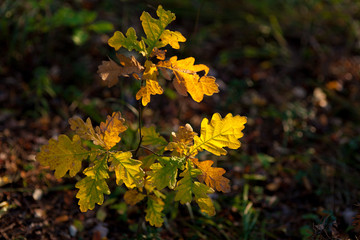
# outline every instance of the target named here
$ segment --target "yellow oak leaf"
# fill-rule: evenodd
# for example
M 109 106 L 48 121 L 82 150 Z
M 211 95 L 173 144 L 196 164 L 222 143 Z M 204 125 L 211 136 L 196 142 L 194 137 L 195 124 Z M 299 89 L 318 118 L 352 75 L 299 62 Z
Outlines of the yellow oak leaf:
M 158 69 L 157 71 L 156 65 L 152 63 L 153 62 L 147 60 L 145 63 L 145 70 L 143 76 L 143 80 L 146 80 L 145 85 L 140 88 L 136 95 L 136 99 L 138 100 L 142 99 L 142 103 L 144 107 L 145 106 L 150 102 L 150 99 L 151 95 L 162 94 L 163 90 L 157 81 Z
M 176 31 L 165 30 L 160 37 L 161 41 L 161 45 L 159 46 L 165 46 L 168 44 L 173 48 L 175 49 L 179 49 L 180 47 L 179 42 L 185 42 L 186 40 L 186 39 L 180 32 Z
M 165 203 L 158 197 L 154 195 L 150 195 L 148 198 L 147 205 L 147 209 L 145 210 L 146 214 L 145 218 L 149 223 L 151 225 L 157 227 L 161 227 L 164 220 L 163 219 L 164 214 L 162 212 L 164 208 Z
M 103 122 L 100 123 L 100 127 L 96 128 L 97 132 L 101 132 L 103 141 L 104 141 L 105 145 L 105 149 L 109 150 L 110 149 L 118 143 L 121 139 L 118 135 L 123 132 L 127 129 L 127 127 L 123 125 L 125 121 L 121 116 L 121 112 L 114 112 L 111 116 L 107 116 L 107 119 L 105 123 Z
M 247 121 L 246 117 L 241 116 L 237 115 L 232 117 L 232 114 L 227 114 L 223 120 L 219 113 L 215 113 L 212 117 L 211 122 L 206 118 L 202 120 L 201 127 L 201 136 L 194 136 L 194 144 L 191 148 L 190 153 L 194 155 L 197 151 L 206 150 L 218 156 L 227 154 L 227 151 L 222 147 L 227 147 L 231 149 L 236 149 L 242 145 L 238 139 L 243 136 L 242 130 L 246 127 L 244 125 Z
M 117 54 L 118 60 L 119 58 L 120 65 L 111 59 L 108 60 L 110 61 L 102 61 L 102 64 L 98 66 L 98 71 L 96 72 L 100 75 L 101 79 L 107 83 L 108 87 L 111 87 L 117 84 L 119 76 L 123 76 L 127 77 L 132 73 L 140 73 L 143 71 L 144 67 L 132 56 L 129 58 L 123 55 L 119 54 Z
M 132 205 L 134 205 L 143 200 L 146 196 L 145 194 L 140 193 L 135 189 L 129 189 L 131 190 L 127 190 L 124 195 L 124 200 L 127 204 Z
M 146 80 L 146 85 L 141 87 L 141 89 L 137 92 L 136 97 L 137 101 L 138 100 L 142 99 L 142 105 L 145 106 L 150 102 L 150 99 L 151 95 L 155 95 L 157 94 L 161 95 L 163 92 L 163 90 L 157 81 L 150 80 Z
M 218 191 L 221 191 L 225 193 L 230 192 L 230 190 L 229 179 L 226 178 L 222 176 L 226 171 L 222 168 L 212 167 L 213 161 L 210 160 L 199 162 L 198 159 L 192 159 L 193 163 L 202 171 L 202 174 L 198 176 L 198 178 L 201 182 L 205 182 L 206 185 Z
M 141 187 L 144 185 L 144 177 L 145 173 L 144 172 L 141 168 L 142 162 L 138 160 L 135 160 L 131 158 L 132 156 L 131 152 L 118 152 L 114 154 L 113 154 L 111 160 L 110 158 L 111 163 L 112 161 L 111 170 L 115 170 L 116 182 L 120 186 L 123 182 L 128 188 Z
M 152 61 L 147 60 L 144 65 L 145 67 L 145 71 L 144 71 L 142 79 L 145 80 L 150 80 L 157 81 L 158 71 L 156 65 L 151 62 Z
M 165 61 L 160 61 L 157 65 L 158 67 L 172 70 L 176 78 L 172 81 L 175 88 L 180 95 L 187 96 L 188 92 L 194 100 L 198 102 L 202 102 L 204 95 L 212 96 L 215 93 L 219 92 L 218 86 L 215 81 L 214 77 L 207 76 L 209 69 L 206 65 L 201 64 L 197 65 L 194 65 L 195 59 L 191 57 L 181 60 L 177 60 L 177 56 L 172 56 L 169 60 Z M 204 71 L 204 76 L 200 77 L 196 72 Z
M 58 140 L 50 139 L 48 145 L 44 145 L 40 148 L 40 152 L 36 155 L 36 160 L 40 162 L 40 164 L 45 166 L 49 166 L 51 170 L 55 170 L 54 174 L 56 178 L 62 178 L 69 170 L 69 174 L 72 178 L 80 171 L 82 164 L 82 160 L 87 158 L 90 153 L 85 149 L 82 146 L 80 137 L 78 135 L 74 135 L 72 140 L 65 135 L 59 135 Z

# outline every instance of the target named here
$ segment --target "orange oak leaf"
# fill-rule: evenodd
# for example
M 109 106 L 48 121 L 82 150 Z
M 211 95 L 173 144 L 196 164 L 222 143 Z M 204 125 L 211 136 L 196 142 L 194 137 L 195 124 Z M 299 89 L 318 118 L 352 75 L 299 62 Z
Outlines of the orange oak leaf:
M 161 68 L 164 68 L 172 70 L 175 76 L 173 83 L 174 87 L 180 95 L 187 96 L 187 93 L 190 93 L 191 97 L 197 102 L 202 102 L 204 95 L 212 96 L 215 93 L 219 92 L 218 86 L 215 81 L 215 77 L 207 76 L 209 69 L 206 65 L 201 64 L 197 65 L 194 65 L 195 59 L 191 57 L 184 59 L 178 61 L 175 55 L 168 60 L 159 62 L 157 66 Z M 200 77 L 196 72 L 204 71 L 204 76 Z
M 98 70 L 97 72 L 100 76 L 102 80 L 107 82 L 108 87 L 111 87 L 117 84 L 119 76 L 123 76 L 127 77 L 132 73 L 140 73 L 143 71 L 144 67 L 132 56 L 129 58 L 123 55 L 119 54 L 117 54 L 118 59 L 120 63 L 120 65 L 111 59 L 108 60 L 110 61 L 102 61 L 102 64 L 98 66 Z
M 222 176 L 226 171 L 222 168 L 212 167 L 213 161 L 210 160 L 199 162 L 198 159 L 192 159 L 193 163 L 202 171 L 202 174 L 198 176 L 199 181 L 204 182 L 207 186 L 212 187 L 212 188 L 225 193 L 230 192 L 230 190 L 229 179 L 226 178 Z
M 100 123 L 100 127 L 96 127 L 96 132 L 101 132 L 105 145 L 104 147 L 108 150 L 110 149 L 118 143 L 121 139 L 118 135 L 123 132 L 127 129 L 127 127 L 123 125 L 125 121 L 121 116 L 120 112 L 114 112 L 111 116 L 107 116 L 107 118 L 106 122 L 102 122 Z

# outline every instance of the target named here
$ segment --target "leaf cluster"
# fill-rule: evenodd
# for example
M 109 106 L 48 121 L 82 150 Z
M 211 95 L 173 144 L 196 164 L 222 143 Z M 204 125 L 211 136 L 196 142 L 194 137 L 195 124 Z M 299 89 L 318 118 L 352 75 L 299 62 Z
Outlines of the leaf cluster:
M 94 210 L 95 204 L 101 205 L 104 200 L 104 194 L 111 194 L 107 181 L 112 171 L 115 176 L 117 186 L 125 185 L 127 190 L 123 198 L 127 204 L 134 205 L 140 202 L 146 202 L 145 218 L 151 225 L 159 227 L 163 224 L 166 193 L 169 189 L 175 191 L 175 200 L 182 204 L 189 203 L 195 200 L 202 212 L 211 216 L 215 215 L 215 208 L 209 195 L 215 191 L 230 192 L 230 180 L 223 176 L 225 172 L 224 168 L 213 167 L 213 160 L 199 161 L 198 154 L 205 150 L 217 156 L 228 154 L 224 148 L 237 149 L 241 144 L 239 140 L 243 135 L 242 131 L 246 122 L 246 117 L 229 114 L 222 118 L 219 113 L 214 114 L 210 120 L 206 118 L 202 120 L 200 134 L 196 133 L 189 124 L 180 127 L 177 132 L 173 132 L 170 139 L 166 139 L 159 134 L 154 127 L 145 127 L 139 126 L 139 144 L 137 150 L 119 151 L 115 147 L 121 145 L 121 134 L 128 130 L 125 121 L 120 112 L 115 112 L 94 128 L 89 118 L 84 122 L 79 116 L 69 119 L 70 128 L 75 132 L 71 140 L 67 135 L 60 135 L 57 140 L 51 139 L 47 145 L 42 146 L 36 158 L 43 165 L 55 171 L 55 175 L 58 179 L 68 173 L 71 178 L 81 171 L 84 177 L 74 185 L 79 190 L 76 196 L 79 200 L 80 211 Z M 179 60 L 174 56 L 165 61 L 165 50 L 160 49 L 168 45 L 176 49 L 180 47 L 178 43 L 186 40 L 181 33 L 169 30 L 165 28 L 175 19 L 175 15 L 159 6 L 157 10 L 158 19 L 153 18 L 145 11 L 140 18 L 146 36 L 138 40 L 134 29 L 130 27 L 125 35 L 117 31 L 109 40 L 109 45 L 117 50 L 122 47 L 130 51 L 135 50 L 146 58 L 144 65 L 140 64 L 134 57 L 128 57 L 118 54 L 118 63 L 110 59 L 100 64 L 98 72 L 103 80 L 111 87 L 117 84 L 119 76 L 127 77 L 132 76 L 143 84 L 135 97 L 145 106 L 149 103 L 151 95 L 162 94 L 163 90 L 158 81 L 159 72 L 163 72 L 163 76 L 170 80 L 169 71 L 173 73 L 172 83 L 180 95 L 190 94 L 195 101 L 200 102 L 204 95 L 211 95 L 219 91 L 214 77 L 208 76 L 209 68 L 202 64 L 194 65 L 194 58 Z M 84 160 L 88 161 L 88 167 L 82 171 L 81 167 Z M 136 156 L 140 148 L 146 149 L 141 156 Z M 198 72 L 204 72 L 203 77 L 198 76 Z M 84 141 L 93 142 L 85 146 Z M 160 61 L 154 63 L 154 58 Z

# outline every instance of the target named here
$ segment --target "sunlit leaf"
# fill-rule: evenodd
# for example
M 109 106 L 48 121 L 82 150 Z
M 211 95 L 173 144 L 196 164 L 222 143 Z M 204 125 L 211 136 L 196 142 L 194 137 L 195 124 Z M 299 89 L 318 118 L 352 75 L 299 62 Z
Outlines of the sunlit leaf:
M 185 59 L 179 60 L 178 61 L 176 56 L 175 56 L 166 61 L 162 61 L 157 64 L 158 67 L 172 70 L 174 72 L 175 78 L 173 81 L 173 84 L 178 93 L 186 97 L 188 92 L 196 102 L 202 102 L 204 95 L 212 96 L 215 93 L 219 92 L 218 86 L 215 81 L 214 77 L 207 76 L 209 69 L 206 65 L 201 64 L 197 65 L 194 65 L 195 59 L 191 57 Z M 203 71 L 205 76 L 200 77 L 197 73 Z
M 107 116 L 107 119 L 105 123 L 103 122 L 100 123 L 100 127 L 97 127 L 97 131 L 102 133 L 104 144 L 105 142 L 105 149 L 109 150 L 110 149 L 118 143 L 121 139 L 119 136 L 120 133 L 124 132 L 127 128 L 128 127 L 124 126 L 125 119 L 122 118 L 120 112 L 113 112 L 112 116 Z
M 58 140 L 50 139 L 48 145 L 43 145 L 40 150 L 36 157 L 37 161 L 39 161 L 41 165 L 48 166 L 53 170 L 55 170 L 54 176 L 59 178 L 63 177 L 69 170 L 69 175 L 72 177 L 76 175 L 80 171 L 81 167 L 82 160 L 87 158 L 90 153 L 85 149 L 82 146 L 80 137 L 78 135 L 74 135 L 72 140 L 65 135 L 59 135 Z
M 128 188 L 141 187 L 142 187 L 144 183 L 144 175 L 145 175 L 144 171 L 140 167 L 142 163 L 141 161 L 132 159 L 132 155 L 131 152 L 118 152 L 114 154 L 113 154 L 111 159 L 109 160 L 112 162 L 111 169 L 115 170 L 116 182 L 120 186 L 123 182 Z
M 145 106 L 150 102 L 150 97 L 151 95 L 162 94 L 163 90 L 159 84 L 157 80 L 158 71 L 157 70 L 156 66 L 150 61 L 146 61 L 145 64 L 145 70 L 143 76 L 143 80 L 146 80 L 145 85 L 146 86 L 142 86 L 140 90 L 138 91 L 136 95 L 136 99 L 138 100 L 142 99 L 142 103 L 144 107 Z
M 220 114 L 216 113 L 212 117 L 211 122 L 206 118 L 202 120 L 201 127 L 201 136 L 194 136 L 194 145 L 192 148 L 191 152 L 194 153 L 197 151 L 206 150 L 218 156 L 227 154 L 227 151 L 222 147 L 227 147 L 232 149 L 236 149 L 240 147 L 241 143 L 238 139 L 243 136 L 242 130 L 244 129 L 244 125 L 247 121 L 246 117 L 238 116 L 240 115 L 233 116 L 229 113 L 223 120 Z
M 164 203 L 160 198 L 153 195 L 150 195 L 148 198 L 147 205 L 147 209 L 145 210 L 146 214 L 145 218 L 150 224 L 151 225 L 157 227 L 161 227 L 164 220 L 163 221 L 163 216 L 164 214 L 162 212 L 164 208 Z
M 226 178 L 222 176 L 226 171 L 222 168 L 212 167 L 213 161 L 210 160 L 199 162 L 198 159 L 192 159 L 193 163 L 202 171 L 202 174 L 198 176 L 198 177 L 201 182 L 205 182 L 206 185 L 218 191 L 222 191 L 222 192 L 226 193 L 230 191 L 229 179 Z
M 171 11 L 167 11 L 163 9 L 161 5 L 159 5 L 156 13 L 159 19 L 153 19 L 149 13 L 145 12 L 141 15 L 140 20 L 142 21 L 142 25 L 147 38 L 142 40 L 148 45 L 147 52 L 151 53 L 154 48 L 160 48 L 165 46 L 168 44 L 175 49 L 179 49 L 179 42 L 185 42 L 186 38 L 179 32 L 175 31 L 175 32 L 165 29 L 171 22 L 175 20 L 175 14 L 171 13 Z

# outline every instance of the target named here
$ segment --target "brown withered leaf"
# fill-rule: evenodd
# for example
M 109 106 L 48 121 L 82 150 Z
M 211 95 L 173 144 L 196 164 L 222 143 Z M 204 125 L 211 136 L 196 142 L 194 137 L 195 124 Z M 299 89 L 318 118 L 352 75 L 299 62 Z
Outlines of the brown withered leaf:
M 226 193 L 230 191 L 229 179 L 226 178 L 222 176 L 226 171 L 223 168 L 211 167 L 214 161 L 208 160 L 200 162 L 199 163 L 198 159 L 192 159 L 193 163 L 202 171 L 202 174 L 198 176 L 198 177 L 201 182 L 205 182 L 206 185 L 215 189 L 218 191 L 222 191 L 222 192 Z
M 167 51 L 165 50 L 159 50 L 159 49 L 155 47 L 152 52 L 150 56 L 151 57 L 155 57 L 160 60 L 165 60 L 165 55 Z
M 119 58 L 120 65 L 116 63 L 116 62 L 109 58 L 109 61 L 102 61 L 102 64 L 98 66 L 98 70 L 97 72 L 100 76 L 102 80 L 107 82 L 108 87 L 111 87 L 117 84 L 119 76 L 123 76 L 127 77 L 132 73 L 141 73 L 144 69 L 144 67 L 132 56 L 129 58 L 123 55 L 119 54 L 117 54 L 118 60 Z

